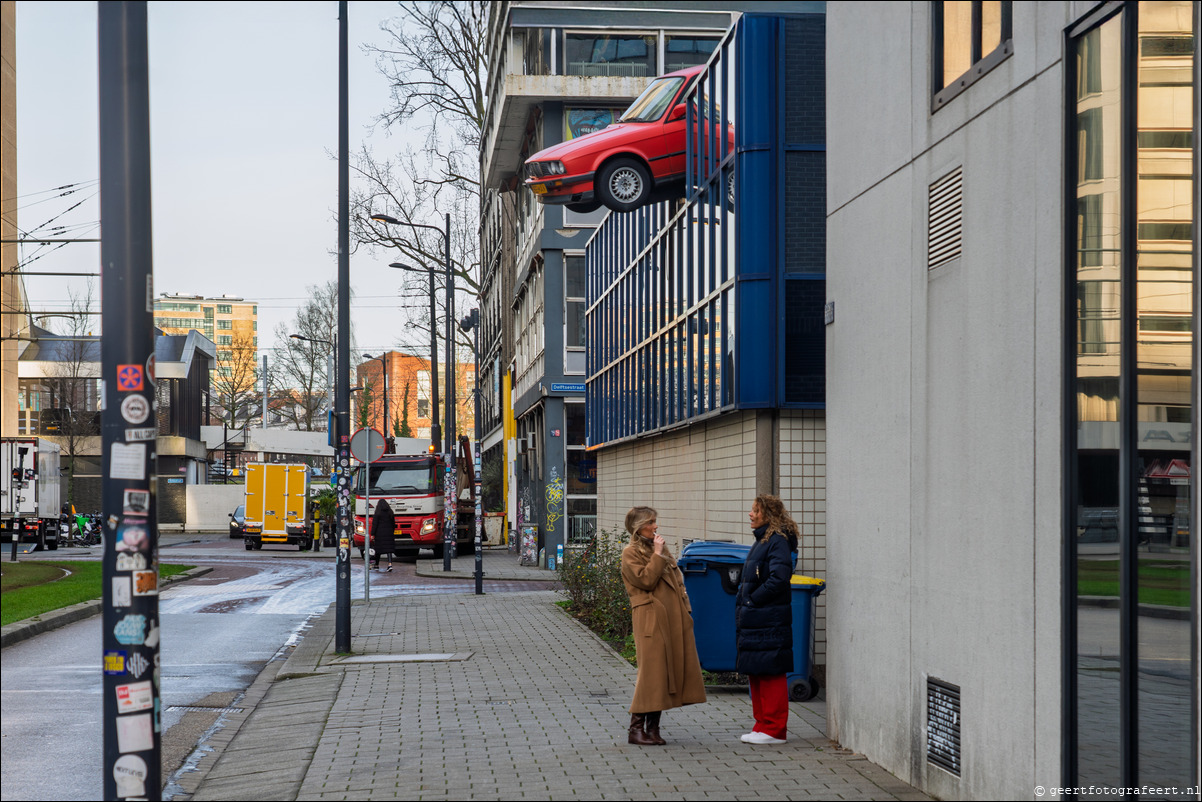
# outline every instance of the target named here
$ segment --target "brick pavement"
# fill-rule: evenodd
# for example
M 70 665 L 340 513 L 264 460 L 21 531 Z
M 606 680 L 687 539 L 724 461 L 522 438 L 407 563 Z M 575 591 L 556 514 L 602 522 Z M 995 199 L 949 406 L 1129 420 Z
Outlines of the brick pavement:
M 253 709 L 227 744 L 202 764 L 194 799 L 646 799 L 925 799 L 929 798 L 862 757 L 840 749 L 823 736 L 825 703 L 793 703 L 788 745 L 752 747 L 738 740 L 751 724 L 746 688 L 711 689 L 709 702 L 664 713 L 662 729 L 667 747 L 639 747 L 626 744 L 625 729 L 635 670 L 598 638 L 560 611 L 554 591 L 394 597 L 352 607 L 353 659 L 341 660 L 333 652 L 333 609 L 321 618 L 284 665 L 266 673 L 247 694 Z M 436 662 L 414 662 L 415 655 L 451 655 Z

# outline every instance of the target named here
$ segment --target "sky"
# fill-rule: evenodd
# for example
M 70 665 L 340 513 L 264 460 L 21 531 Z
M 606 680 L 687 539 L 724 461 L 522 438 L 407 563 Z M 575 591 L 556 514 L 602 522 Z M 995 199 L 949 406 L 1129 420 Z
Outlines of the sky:
M 148 7 L 150 78 L 152 213 L 155 294 L 235 295 L 258 301 L 260 350 L 275 347 L 275 325 L 290 320 L 307 297 L 305 287 L 337 278 L 338 3 L 333 0 L 310 2 L 149 2 Z M 99 237 L 96 2 L 17 2 L 18 224 L 28 237 Z M 372 126 L 375 116 L 388 105 L 388 84 L 360 45 L 387 43 L 379 22 L 398 15 L 397 3 L 352 0 L 349 4 L 350 152 L 369 141 L 380 157 L 390 157 L 405 148 L 406 138 Z M 375 354 L 399 346 L 402 331 L 396 300 L 400 273 L 384 266 L 396 257 L 360 250 L 351 256 L 352 318 L 358 350 Z M 70 243 L 28 264 L 28 271 L 98 272 L 99 244 Z M 85 290 L 87 278 L 30 277 L 25 282 L 33 310 L 52 311 L 67 309 L 68 292 Z M 51 225 L 68 224 L 66 234 L 32 230 L 57 217 Z M 70 184 L 79 186 L 66 198 L 48 190 Z M 31 246 L 23 246 L 22 261 L 36 255 Z

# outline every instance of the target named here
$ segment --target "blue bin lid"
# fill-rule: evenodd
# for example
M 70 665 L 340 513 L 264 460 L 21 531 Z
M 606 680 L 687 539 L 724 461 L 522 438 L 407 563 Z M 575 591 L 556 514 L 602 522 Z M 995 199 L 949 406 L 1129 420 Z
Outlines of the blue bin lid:
M 715 541 L 694 541 L 684 547 L 681 553 L 681 559 L 699 560 L 716 563 L 742 565 L 745 561 L 750 550 L 750 545 Z

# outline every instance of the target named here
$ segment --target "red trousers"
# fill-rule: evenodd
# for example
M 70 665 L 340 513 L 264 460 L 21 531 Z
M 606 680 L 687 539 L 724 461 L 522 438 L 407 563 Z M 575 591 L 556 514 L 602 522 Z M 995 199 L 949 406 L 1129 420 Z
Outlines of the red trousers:
M 788 689 L 785 674 L 779 675 L 749 675 L 750 692 L 752 700 L 755 723 L 752 731 L 764 733 L 778 739 L 786 739 L 788 714 Z

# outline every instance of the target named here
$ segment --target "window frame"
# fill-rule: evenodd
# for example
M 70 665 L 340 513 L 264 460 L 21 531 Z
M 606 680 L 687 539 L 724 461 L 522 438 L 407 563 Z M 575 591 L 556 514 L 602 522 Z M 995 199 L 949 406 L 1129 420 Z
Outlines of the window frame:
M 935 113 L 1013 54 L 1013 4 L 1011 0 L 1001 0 L 1001 27 L 999 44 L 991 53 L 982 54 L 982 0 L 972 0 L 972 22 L 971 65 L 967 71 L 956 78 L 947 86 L 943 82 L 943 0 L 935 0 L 930 4 L 931 26 L 931 114 Z

